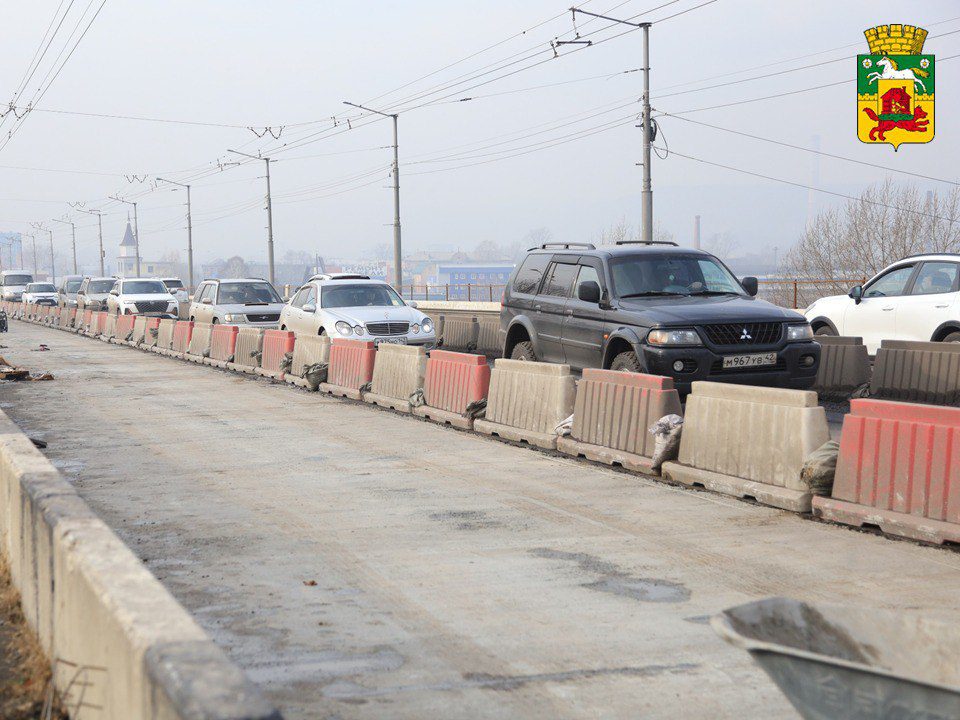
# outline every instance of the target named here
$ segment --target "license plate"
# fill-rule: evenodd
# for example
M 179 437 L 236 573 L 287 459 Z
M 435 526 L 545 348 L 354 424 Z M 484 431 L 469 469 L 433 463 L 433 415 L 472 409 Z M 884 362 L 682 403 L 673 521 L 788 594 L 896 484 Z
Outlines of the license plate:
M 390 338 L 378 338 L 374 341 L 376 345 L 381 344 L 401 344 L 403 345 L 407 344 L 407 337 L 392 337 Z
M 776 352 L 757 354 L 728 356 L 723 358 L 723 369 L 738 368 L 757 367 L 762 366 L 775 365 L 777 361 L 777 354 Z

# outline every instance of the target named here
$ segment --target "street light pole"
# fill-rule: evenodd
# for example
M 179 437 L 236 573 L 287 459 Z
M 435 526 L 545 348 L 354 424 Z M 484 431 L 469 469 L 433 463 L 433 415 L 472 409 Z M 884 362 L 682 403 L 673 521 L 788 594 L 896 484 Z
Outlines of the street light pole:
M 256 160 L 264 160 L 266 167 L 266 199 L 268 243 L 268 257 L 269 279 L 271 284 L 275 284 L 274 245 L 272 215 L 272 202 L 270 172 L 270 166 L 271 158 L 268 157 L 256 156 L 238 151 L 228 149 L 228 152 Z
M 191 185 L 185 184 L 161 178 L 157 178 L 158 181 L 186 188 L 187 202 L 188 259 L 188 291 L 192 293 L 194 286 L 194 267 L 193 256 L 192 231 Z
M 89 214 L 96 215 L 98 220 L 99 246 L 99 255 L 100 275 L 104 276 L 105 272 L 104 265 L 104 259 L 105 255 L 103 247 L 102 222 L 102 213 L 98 210 L 86 210 L 79 208 L 74 208 L 82 212 Z
M 71 225 L 72 232 L 72 247 L 73 263 L 74 275 L 78 274 L 78 269 L 76 249 L 76 227 L 74 222 L 66 220 L 54 219 L 53 221 Z
M 394 156 L 393 165 L 394 189 L 394 283 L 397 290 L 402 292 L 402 258 L 401 235 L 400 202 L 399 160 L 398 147 L 398 113 L 386 113 L 344 100 L 344 104 L 382 116 L 391 118 L 393 123 L 393 152 Z
M 37 254 L 36 243 L 36 236 L 33 234 L 22 233 L 27 237 L 31 238 L 32 241 L 33 251 L 34 278 L 36 279 L 38 272 Z
M 141 260 L 139 239 L 138 222 L 137 202 L 133 201 L 127 201 L 122 199 L 117 196 L 110 196 L 110 199 L 133 206 L 134 214 L 134 227 L 135 251 L 136 255 L 135 262 L 135 269 L 137 278 L 141 276 Z

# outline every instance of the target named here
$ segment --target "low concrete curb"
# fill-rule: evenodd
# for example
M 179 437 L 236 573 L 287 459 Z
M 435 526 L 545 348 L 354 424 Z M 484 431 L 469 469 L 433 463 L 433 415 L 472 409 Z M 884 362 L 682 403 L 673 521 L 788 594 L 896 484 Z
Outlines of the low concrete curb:
M 83 707 L 96 710 L 90 717 L 105 720 L 275 720 L 282 718 L 148 570 L 94 513 L 10 419 L 0 412 L 0 549 L 9 559 L 13 581 L 20 592 L 24 615 L 35 630 L 54 668 L 54 682 L 69 706 L 83 693 Z

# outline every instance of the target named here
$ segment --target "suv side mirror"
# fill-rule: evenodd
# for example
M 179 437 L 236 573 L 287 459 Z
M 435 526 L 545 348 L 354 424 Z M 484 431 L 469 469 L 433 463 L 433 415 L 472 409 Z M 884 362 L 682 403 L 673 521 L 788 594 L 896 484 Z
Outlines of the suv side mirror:
M 848 294 L 849 297 L 854 300 L 855 304 L 859 304 L 862 300 L 863 294 L 863 289 L 861 285 L 857 285 L 850 290 Z
M 578 299 L 585 302 L 599 304 L 601 293 L 599 285 L 596 281 L 588 281 L 590 280 L 579 283 L 577 294 Z
M 741 283 L 742 287 L 749 296 L 754 297 L 758 294 L 758 281 L 756 277 L 749 276 L 742 278 Z
M 307 313 L 315 313 L 317 309 L 316 303 L 306 303 L 302 308 L 303 311 Z
M 206 297 L 201 300 L 201 304 L 205 304 L 209 305 L 212 304 L 212 298 Z
M 412 300 L 407 302 L 407 305 L 412 308 L 416 309 L 418 307 L 418 303 L 415 301 L 413 301 Z

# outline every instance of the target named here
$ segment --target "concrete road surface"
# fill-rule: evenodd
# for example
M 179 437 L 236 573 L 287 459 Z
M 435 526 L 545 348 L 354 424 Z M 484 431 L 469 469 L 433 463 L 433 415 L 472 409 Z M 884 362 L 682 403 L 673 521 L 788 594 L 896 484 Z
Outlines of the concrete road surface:
M 725 606 L 772 595 L 953 614 L 960 603 L 960 556 L 952 552 L 893 541 L 706 493 L 679 489 L 637 476 L 509 445 L 377 409 L 14 321 L 2 352 L 12 362 L 55 373 L 56 381 L 0 385 L 2 407 L 31 435 L 48 441 L 46 452 L 92 505 L 289 718 L 796 718 L 778 691 L 746 655 L 719 640 L 705 621 Z M 51 352 L 31 352 L 42 341 Z

